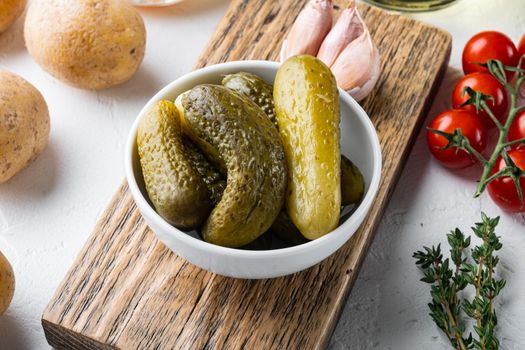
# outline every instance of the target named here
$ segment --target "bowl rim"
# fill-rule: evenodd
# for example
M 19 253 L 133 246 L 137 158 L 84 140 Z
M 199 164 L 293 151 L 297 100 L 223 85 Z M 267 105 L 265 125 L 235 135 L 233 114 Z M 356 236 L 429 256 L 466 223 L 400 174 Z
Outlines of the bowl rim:
M 382 166 L 382 154 L 380 144 L 376 130 L 368 115 L 362 108 L 350 95 L 340 88 L 338 88 L 340 99 L 356 112 L 357 117 L 364 122 L 366 131 L 371 142 L 373 155 L 372 165 L 373 171 L 369 187 L 364 198 L 356 209 L 348 219 L 327 234 L 314 240 L 296 246 L 265 250 L 246 250 L 215 245 L 196 238 L 171 225 L 159 215 L 142 194 L 138 186 L 133 169 L 133 157 L 138 124 L 152 104 L 163 98 L 179 85 L 185 84 L 203 75 L 218 74 L 223 74 L 222 71 L 231 69 L 248 70 L 254 66 L 259 66 L 277 70 L 281 63 L 273 61 L 257 60 L 244 60 L 240 61 L 231 61 L 207 66 L 190 72 L 181 76 L 167 85 L 150 98 L 138 114 L 129 132 L 125 152 L 125 171 L 128 184 L 134 200 L 140 211 L 158 225 L 166 232 L 188 245 L 213 254 L 227 256 L 236 256 L 251 259 L 297 255 L 315 250 L 337 238 L 336 231 L 344 231 L 346 227 L 351 225 L 353 217 L 357 218 L 362 216 L 364 220 L 378 192 L 381 178 Z M 349 239 L 355 232 L 345 240 Z

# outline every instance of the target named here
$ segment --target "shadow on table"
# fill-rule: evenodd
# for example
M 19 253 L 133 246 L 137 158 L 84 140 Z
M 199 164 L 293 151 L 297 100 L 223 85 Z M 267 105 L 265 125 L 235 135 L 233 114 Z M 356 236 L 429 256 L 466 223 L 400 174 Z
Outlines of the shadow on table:
M 17 319 L 10 315 L 8 310 L 8 313 L 0 317 L 0 344 L 2 349 L 13 349 L 22 350 L 31 349 L 30 345 L 26 338 L 26 333 L 27 327 L 21 324 L 20 320 Z
M 154 75 L 147 65 L 143 64 L 141 66 L 134 76 L 128 81 L 120 85 L 107 89 L 96 91 L 86 91 L 86 93 L 96 95 L 98 101 L 103 104 L 111 104 L 115 102 L 121 101 L 138 104 L 138 106 L 142 106 L 155 94 L 164 86 L 160 78 Z
M 14 56 L 21 53 L 25 52 L 25 45 L 23 32 L 25 16 L 25 12 L 9 29 L 0 35 L 0 58 L 5 55 Z
M 55 145 L 52 138 L 41 155 L 27 167 L 8 181 L 0 186 L 0 195 L 10 195 L 21 200 L 27 197 L 28 201 L 33 200 L 38 197 L 45 197 L 51 193 L 58 179 L 58 175 L 57 170 L 59 161 Z

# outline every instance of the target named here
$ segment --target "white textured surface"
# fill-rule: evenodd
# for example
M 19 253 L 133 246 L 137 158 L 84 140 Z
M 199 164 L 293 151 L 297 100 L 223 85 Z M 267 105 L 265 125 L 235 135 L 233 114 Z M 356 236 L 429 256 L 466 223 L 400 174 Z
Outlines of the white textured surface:
M 450 349 L 446 339 L 428 316 L 429 286 L 419 281 L 421 274 L 415 265 L 411 254 L 425 245 L 441 243 L 446 246 L 446 233 L 457 226 L 470 235 L 470 226 L 479 219 L 481 210 L 491 216 L 502 215 L 498 232 L 501 236 L 504 247 L 500 254 L 501 260 L 500 271 L 508 282 L 497 304 L 502 348 L 509 350 L 525 349 L 525 300 L 523 291 L 525 286 L 525 216 L 505 214 L 493 204 L 486 193 L 479 199 L 472 199 L 479 170 L 474 169 L 452 172 L 443 168 L 429 155 L 424 132 L 420 132 L 392 199 L 388 207 L 332 339 L 331 349 L 391 349 L 400 350 L 423 349 Z M 516 41 L 525 33 L 525 0 L 462 0 L 455 5 L 440 11 L 412 16 L 447 30 L 453 35 L 453 50 L 449 69 L 426 123 L 441 111 L 450 108 L 451 91 L 455 82 L 461 75 L 461 51 L 467 40 L 478 31 L 492 29 L 503 31 Z
M 24 48 L 21 22 L 0 37 L 0 67 L 20 74 L 40 89 L 49 104 L 52 120 L 51 142 L 43 155 L 31 166 L 8 183 L 0 186 L 0 248 L 13 264 L 17 279 L 15 299 L 7 314 L 0 319 L 0 349 L 48 349 L 39 323 L 42 311 L 88 236 L 98 217 L 124 176 L 122 161 L 123 147 L 128 129 L 143 104 L 164 85 L 190 70 L 226 8 L 227 0 L 187 1 L 171 9 L 142 10 L 148 30 L 148 44 L 145 62 L 136 76 L 124 86 L 100 92 L 86 92 L 69 87 L 55 80 L 41 70 L 28 55 Z M 525 246 L 525 218 L 501 213 L 485 195 L 478 201 L 470 198 L 474 188 L 474 173 L 470 171 L 452 173 L 441 168 L 430 158 L 421 133 L 412 153 L 341 319 L 331 345 L 332 349 L 447 349 L 445 340 L 427 316 L 428 287 L 418 282 L 420 275 L 410 254 L 424 244 L 443 241 L 445 231 L 457 226 L 466 229 L 479 217 L 480 208 L 491 215 L 503 215 L 500 231 L 503 237 L 504 250 L 501 254 L 503 271 L 509 282 L 498 305 L 504 349 L 520 349 L 525 347 L 525 301 L 523 297 L 525 282 L 525 264 L 522 257 Z M 482 29 L 493 28 L 505 31 L 516 41 L 525 30 L 524 22 L 525 4 L 522 0 L 461 0 L 457 5 L 445 10 L 416 17 L 449 30 L 454 35 L 453 67 L 459 67 L 461 49 L 469 36 Z M 447 107 L 450 87 L 444 86 L 432 114 Z M 446 85 L 450 86 L 457 71 L 450 68 Z

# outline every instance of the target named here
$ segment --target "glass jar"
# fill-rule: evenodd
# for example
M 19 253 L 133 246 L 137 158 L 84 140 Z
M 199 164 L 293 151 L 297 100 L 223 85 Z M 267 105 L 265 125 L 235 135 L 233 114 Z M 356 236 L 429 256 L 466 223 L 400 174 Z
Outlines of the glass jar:
M 366 0 L 368 3 L 382 7 L 387 9 L 394 10 L 410 12 L 419 12 L 435 10 L 440 9 L 453 4 L 457 0 Z

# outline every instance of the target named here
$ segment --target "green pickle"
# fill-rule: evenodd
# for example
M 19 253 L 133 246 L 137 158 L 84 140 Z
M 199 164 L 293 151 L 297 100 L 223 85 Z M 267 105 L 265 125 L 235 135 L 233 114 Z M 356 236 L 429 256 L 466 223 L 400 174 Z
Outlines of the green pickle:
M 223 175 L 208 161 L 204 155 L 192 141 L 185 137 L 183 139 L 185 151 L 189 160 L 193 167 L 203 179 L 209 191 L 211 203 L 214 207 L 219 202 L 226 187 L 226 181 Z
M 277 121 L 275 113 L 275 108 L 273 98 L 273 86 L 260 77 L 254 74 L 245 72 L 240 72 L 234 74 L 226 75 L 222 81 L 222 85 L 248 98 L 257 104 L 266 114 L 274 125 L 278 127 Z
M 241 105 L 248 104 L 242 112 L 252 111 L 255 102 L 278 130 L 273 94 L 273 86 L 255 74 L 241 72 L 225 76 L 221 84 L 235 93 L 229 94 L 218 87 L 209 85 L 194 94 L 194 101 L 199 103 L 184 107 L 183 96 L 178 100 L 176 105 L 169 101 L 160 101 L 151 108 L 139 126 L 137 139 L 141 165 L 148 195 L 158 213 L 173 225 L 181 229 L 198 229 L 210 214 L 213 208 L 219 204 L 227 187 L 226 175 L 236 175 L 229 170 L 229 165 L 236 164 L 231 170 L 244 170 L 234 177 L 236 186 L 244 184 L 236 197 L 232 184 L 228 195 L 202 230 L 205 240 L 218 244 L 252 250 L 271 249 L 272 235 L 293 246 L 308 242 L 295 225 L 285 209 L 281 210 L 266 233 L 261 234 L 270 220 L 258 220 L 263 223 L 260 229 L 249 233 L 250 227 L 258 227 L 254 216 L 249 225 L 238 232 L 243 223 L 238 223 L 246 212 L 235 213 L 250 199 L 238 200 L 244 196 L 246 185 L 254 186 L 255 181 L 240 181 L 254 169 L 245 169 L 240 165 L 242 160 L 232 161 L 233 155 L 242 156 L 234 150 L 247 146 L 232 136 L 222 139 L 220 134 L 212 131 L 214 126 L 221 125 L 225 128 L 243 113 L 239 113 L 232 107 L 230 99 Z M 341 155 L 341 205 L 359 204 L 364 193 L 364 179 L 358 168 L 345 156 Z M 203 132 L 216 142 L 211 142 L 205 137 L 200 137 L 188 123 L 187 116 L 197 111 L 208 118 L 212 113 L 225 112 L 223 123 L 210 119 L 208 127 L 201 125 L 204 121 L 193 115 Z M 266 134 L 273 134 L 267 130 L 268 123 L 263 122 L 260 126 Z M 240 118 L 243 123 L 236 132 L 251 124 Z M 238 221 L 229 223 L 231 212 Z M 287 172 L 285 168 L 278 172 L 281 176 Z M 284 200 L 284 194 L 281 200 L 276 201 L 278 207 Z M 207 97 L 207 102 L 197 101 L 202 97 Z M 222 156 L 222 150 L 228 150 L 228 155 Z M 182 133 L 183 128 L 193 140 Z M 284 156 L 274 156 L 274 163 L 278 159 Z M 224 141 L 231 145 L 221 145 Z M 260 158 L 260 154 L 251 149 Z
M 248 99 L 224 87 L 216 85 L 199 85 L 179 96 L 176 101 L 176 105 L 181 115 L 183 129 L 185 133 L 227 178 L 227 184 L 221 199 L 212 211 L 201 230 L 201 235 L 207 242 L 229 247 L 240 247 L 254 241 L 269 228 L 277 216 L 283 205 L 287 179 L 287 171 L 283 145 L 279 134 L 260 107 Z
M 274 88 L 274 98 L 277 120 L 287 159 L 289 174 L 286 204 L 287 211 L 294 224 L 306 239 L 316 239 L 332 231 L 339 223 L 341 203 L 341 160 L 339 143 L 340 137 L 339 125 L 340 121 L 339 96 L 335 79 L 329 68 L 319 60 L 311 56 L 295 56 L 284 62 L 277 72 Z
M 252 73 L 240 72 L 224 76 L 222 84 L 226 87 L 248 98 L 260 106 L 274 124 L 278 128 L 275 111 L 273 96 L 268 97 L 273 91 L 273 86 L 260 77 Z M 341 154 L 341 202 L 342 206 L 356 204 L 360 202 L 364 193 L 364 179 L 358 168 L 345 156 Z M 293 245 L 301 244 L 307 242 L 300 232 L 295 226 L 284 209 L 279 215 L 270 229 L 274 233 L 282 240 Z
M 273 91 L 273 86 L 260 77 L 252 73 L 240 72 L 234 74 L 226 75 L 222 82 L 224 86 L 248 98 L 260 106 L 274 124 L 278 128 L 277 120 L 275 114 L 275 108 L 272 94 L 268 97 Z M 359 203 L 364 193 L 364 179 L 358 168 L 345 156 L 341 154 L 341 179 L 342 205 L 347 205 Z
M 362 174 L 359 169 L 353 162 L 343 155 L 341 155 L 341 189 L 342 205 L 347 205 L 356 204 L 360 203 L 364 195 L 365 187 L 364 178 Z
M 159 215 L 175 227 L 185 230 L 195 229 L 201 225 L 208 216 L 212 209 L 210 194 L 204 181 L 197 171 L 195 171 L 185 151 L 182 138 L 181 122 L 178 111 L 173 103 L 169 101 L 159 101 L 149 109 L 139 125 L 137 133 L 137 140 L 138 150 L 142 172 L 148 196 Z
M 363 176 L 359 170 L 348 158 L 341 154 L 341 197 L 343 206 L 358 204 L 363 199 L 365 185 Z M 283 241 L 294 246 L 308 242 L 308 240 L 304 238 L 298 228 L 293 223 L 286 210 L 282 210 L 269 230 Z

